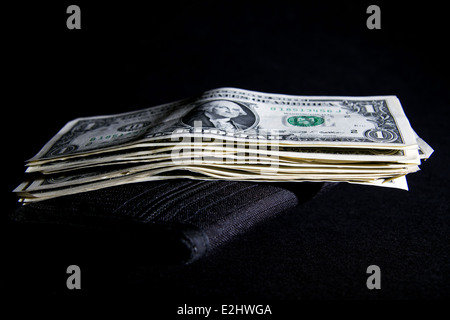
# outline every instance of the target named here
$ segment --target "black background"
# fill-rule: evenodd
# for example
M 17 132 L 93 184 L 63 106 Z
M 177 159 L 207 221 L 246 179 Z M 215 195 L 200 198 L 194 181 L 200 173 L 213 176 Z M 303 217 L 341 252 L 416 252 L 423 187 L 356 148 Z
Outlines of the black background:
M 368 2 L 276 1 L 193 1 L 140 4 L 129 2 L 60 2 L 53 3 L 19 3 L 3 7 L 4 78 L 2 161 L 6 177 L 3 181 L 2 245 L 5 253 L 1 286 L 5 293 L 37 297 L 45 293 L 51 296 L 98 295 L 107 291 L 120 297 L 135 293 L 153 299 L 172 300 L 200 305 L 206 301 L 225 303 L 229 301 L 290 301 L 290 306 L 303 306 L 298 300 L 359 300 L 448 299 L 450 295 L 450 220 L 448 211 L 449 101 L 448 25 L 444 5 L 430 2 L 373 2 L 381 7 L 381 30 L 368 30 L 366 26 Z M 59 259 L 67 248 L 62 242 L 45 260 L 21 250 L 18 245 L 34 241 L 33 229 L 19 233 L 9 223 L 7 214 L 16 207 L 16 197 L 11 191 L 24 179 L 24 161 L 32 156 L 68 121 L 78 117 L 130 111 L 195 95 L 205 90 L 226 86 L 268 92 L 302 95 L 397 95 L 413 127 L 436 151 L 421 167 L 422 171 L 408 176 L 410 192 L 363 186 L 342 184 L 323 196 L 290 211 L 270 223 L 261 225 L 213 255 L 190 266 L 141 266 L 118 259 L 116 265 L 78 255 L 82 262 Z M 68 291 L 65 286 L 67 264 L 78 264 L 83 268 L 83 289 L 76 293 Z M 382 290 L 368 290 L 366 268 L 373 263 L 381 267 Z M 68 30 L 66 9 L 72 3 L 81 7 L 81 30 Z

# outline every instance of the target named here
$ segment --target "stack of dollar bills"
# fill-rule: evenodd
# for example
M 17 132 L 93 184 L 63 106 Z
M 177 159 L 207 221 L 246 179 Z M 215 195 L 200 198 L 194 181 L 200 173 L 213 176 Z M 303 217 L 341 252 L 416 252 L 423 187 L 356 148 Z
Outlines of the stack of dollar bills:
M 241 181 L 342 182 L 407 189 L 406 175 L 418 171 L 422 160 L 427 159 L 434 151 L 412 129 L 399 101 L 395 96 L 347 97 L 323 96 L 299 96 L 264 93 L 233 88 L 220 88 L 204 92 L 198 96 L 141 110 L 114 115 L 79 118 L 69 122 L 32 158 L 26 162 L 27 179 L 14 190 L 22 202 L 32 202 L 119 185 L 158 180 L 186 178 L 191 179 L 212 179 Z

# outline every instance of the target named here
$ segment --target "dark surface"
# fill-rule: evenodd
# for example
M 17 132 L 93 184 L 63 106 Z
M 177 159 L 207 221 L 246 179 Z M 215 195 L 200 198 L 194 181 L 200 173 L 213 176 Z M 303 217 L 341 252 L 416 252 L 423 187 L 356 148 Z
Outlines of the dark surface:
M 20 5 L 7 9 L 6 47 L 7 83 L 2 124 L 9 129 L 3 132 L 3 169 L 8 177 L 3 179 L 4 211 L 2 218 L 3 271 L 0 285 L 6 293 L 38 295 L 89 295 L 95 297 L 106 291 L 120 297 L 136 293 L 143 297 L 201 305 L 210 300 L 221 304 L 234 299 L 240 301 L 291 301 L 294 306 L 302 299 L 411 300 L 450 299 L 450 219 L 448 202 L 449 188 L 449 98 L 448 27 L 444 7 L 434 4 L 393 4 L 378 2 L 382 12 L 382 30 L 367 30 L 366 25 L 368 2 L 299 4 L 278 2 L 264 4 L 258 2 L 176 3 L 144 7 L 127 3 L 107 4 L 96 6 L 81 2 L 82 30 L 67 30 L 65 24 L 67 3 Z M 68 121 L 76 117 L 124 112 L 185 98 L 223 85 L 259 91 L 301 95 L 397 95 L 413 127 L 436 151 L 421 167 L 422 171 L 408 176 L 410 192 L 342 183 L 327 193 L 285 213 L 269 223 L 262 224 L 214 254 L 189 266 L 151 266 L 114 256 L 112 249 L 89 252 L 78 249 L 93 240 L 62 232 L 62 238 L 47 239 L 33 228 L 15 230 L 8 221 L 6 214 L 15 208 L 15 197 L 10 191 L 24 179 L 23 162 L 32 156 Z M 65 288 L 65 268 L 70 264 L 79 264 L 83 273 L 83 289 L 75 293 Z M 374 263 L 382 271 L 382 290 L 368 290 L 366 268 Z M 29 252 L 16 250 L 23 242 L 30 243 Z M 48 246 L 37 245 L 35 239 L 47 241 Z
M 235 181 L 173 179 L 171 180 L 119 185 L 94 191 L 63 196 L 22 206 L 10 214 L 10 219 L 16 223 L 11 226 L 19 230 L 31 223 L 38 232 L 41 224 L 48 229 L 55 229 L 67 226 L 74 228 L 80 234 L 78 238 L 85 233 L 96 235 L 104 242 L 124 242 L 118 246 L 110 245 L 116 249 L 125 248 L 122 252 L 117 251 L 117 255 L 124 253 L 129 254 L 127 247 L 131 247 L 143 262 L 163 264 L 189 264 L 213 253 L 238 235 L 243 234 L 258 224 L 274 218 L 279 214 L 311 199 L 320 192 L 325 192 L 338 183 L 304 183 L 297 185 L 295 193 L 284 188 L 282 183 L 258 183 Z M 26 249 L 27 243 L 21 245 Z M 142 256 L 144 250 L 147 254 Z

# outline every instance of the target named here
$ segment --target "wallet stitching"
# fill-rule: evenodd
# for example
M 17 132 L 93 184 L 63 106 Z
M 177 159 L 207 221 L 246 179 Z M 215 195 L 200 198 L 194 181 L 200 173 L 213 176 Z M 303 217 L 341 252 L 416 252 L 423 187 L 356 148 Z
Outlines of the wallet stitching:
M 153 199 L 149 202 L 148 203 L 149 198 L 145 197 L 144 197 L 142 193 L 141 200 L 130 208 L 129 212 L 133 212 L 133 216 L 136 218 L 141 218 L 148 210 L 156 205 L 161 202 L 163 197 L 167 196 L 167 194 L 171 194 L 174 191 L 176 191 L 182 188 L 191 183 L 191 181 L 185 181 L 176 186 L 174 189 L 170 189 L 169 191 L 164 191 L 159 195 Z M 160 186 L 155 186 L 155 188 L 151 188 L 150 192 L 151 191 L 158 188 L 158 189 L 162 187 Z M 169 185 L 169 182 L 164 185 Z M 150 208 L 147 206 L 150 205 Z
M 271 202 L 274 204 L 265 208 L 265 209 L 258 212 L 260 216 L 261 215 L 269 211 L 271 211 L 281 203 L 285 203 L 282 201 L 279 201 L 275 202 Z M 249 226 L 245 225 L 243 229 L 239 230 L 233 229 L 234 233 L 229 233 L 229 238 L 243 233 L 244 231 L 254 227 L 254 225 Z M 221 238 L 223 234 L 224 233 L 218 233 L 211 237 L 211 240 L 217 240 Z M 269 217 L 263 217 L 255 224 L 258 224 L 264 221 L 273 217 L 275 217 L 275 215 L 273 215 Z M 289 208 L 289 206 L 285 206 L 281 211 L 277 213 L 277 214 Z M 274 195 L 282 193 L 284 194 L 282 190 L 277 192 L 273 193 Z M 245 217 L 247 218 L 241 221 L 245 221 L 249 221 L 247 220 L 251 218 L 249 217 Z M 246 207 L 246 205 L 242 205 L 239 209 Z M 261 198 L 256 202 L 260 202 L 263 198 Z M 240 225 L 242 224 L 237 224 Z
M 115 213 L 117 212 L 126 205 L 136 199 L 151 191 L 152 191 L 157 188 L 160 188 L 161 186 L 156 185 L 151 188 L 147 189 L 133 197 L 127 200 L 114 210 L 113 213 Z M 163 184 L 166 185 L 169 183 L 167 182 Z M 137 205 L 135 205 L 131 207 L 133 208 Z
M 232 193 L 227 195 L 228 196 L 223 197 L 219 200 L 217 200 L 204 207 L 198 209 L 193 215 L 193 216 L 197 216 L 198 213 L 202 210 L 204 210 L 222 201 L 223 200 L 235 195 L 236 194 L 243 191 L 251 189 L 257 187 L 257 185 L 251 185 L 244 188 L 238 190 Z M 188 221 L 186 218 L 183 222 Z
M 164 191 L 156 197 L 155 197 L 149 202 L 147 197 L 142 197 L 142 199 L 133 207 L 131 207 L 135 209 L 139 206 L 139 210 L 134 210 L 134 216 L 138 218 L 141 218 L 149 209 L 149 204 L 151 209 L 153 207 L 162 201 L 166 196 L 171 194 L 172 192 L 176 192 L 187 185 L 191 184 L 191 181 L 185 181 L 176 186 L 174 189 L 166 190 Z M 156 185 L 154 189 L 158 188 Z M 168 183 L 167 182 L 166 186 L 170 184 Z
M 192 197 L 190 202 L 186 203 L 184 206 L 180 206 L 174 211 L 172 211 L 171 215 L 168 215 L 168 218 L 175 219 L 173 218 L 177 217 L 181 210 L 182 209 L 184 209 L 189 206 L 209 196 L 211 196 L 214 194 L 208 193 L 206 194 L 205 194 L 200 197 Z M 232 182 L 221 186 L 215 189 L 214 192 L 217 193 L 217 192 L 227 188 L 236 184 L 238 182 Z M 197 215 L 196 214 L 195 212 L 193 216 Z M 185 221 L 187 220 L 182 220 Z
M 184 243 L 189 245 L 189 253 L 190 251 L 189 259 L 188 259 L 183 263 L 187 264 L 193 261 L 195 257 L 198 258 L 202 257 L 197 255 L 199 250 L 198 249 L 197 242 L 192 239 L 192 237 L 188 236 L 184 230 L 182 230 L 181 233 L 182 236 L 180 240 Z M 195 231 L 195 232 L 200 234 L 200 238 L 202 243 L 202 245 L 205 249 L 205 251 L 202 255 L 206 255 L 206 254 L 209 250 L 209 237 L 201 230 L 196 230 L 197 229 L 196 227 Z
M 153 218 L 157 218 L 157 217 L 162 214 L 160 213 L 169 207 L 172 204 L 179 201 L 184 199 L 194 194 L 203 189 L 211 187 L 211 185 L 217 184 L 217 181 L 203 181 L 191 187 L 188 191 L 187 191 L 183 194 L 182 194 L 178 197 L 171 197 L 168 199 L 161 205 L 152 214 Z M 165 217 L 172 217 L 173 215 L 174 214 L 169 215 L 168 213 Z

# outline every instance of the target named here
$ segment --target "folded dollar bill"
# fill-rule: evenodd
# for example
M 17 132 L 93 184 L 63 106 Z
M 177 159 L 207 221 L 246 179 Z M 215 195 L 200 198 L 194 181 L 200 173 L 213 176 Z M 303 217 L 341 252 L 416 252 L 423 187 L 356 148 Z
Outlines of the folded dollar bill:
M 346 97 L 320 96 L 298 96 L 264 93 L 233 88 L 219 88 L 202 93 L 198 96 L 141 110 L 113 115 L 79 118 L 69 122 L 32 158 L 26 164 L 30 178 L 14 190 L 23 202 L 36 201 L 123 184 L 176 178 L 258 181 L 337 181 L 407 189 L 406 174 L 418 171 L 420 163 L 433 154 L 433 149 L 414 132 L 396 96 Z

